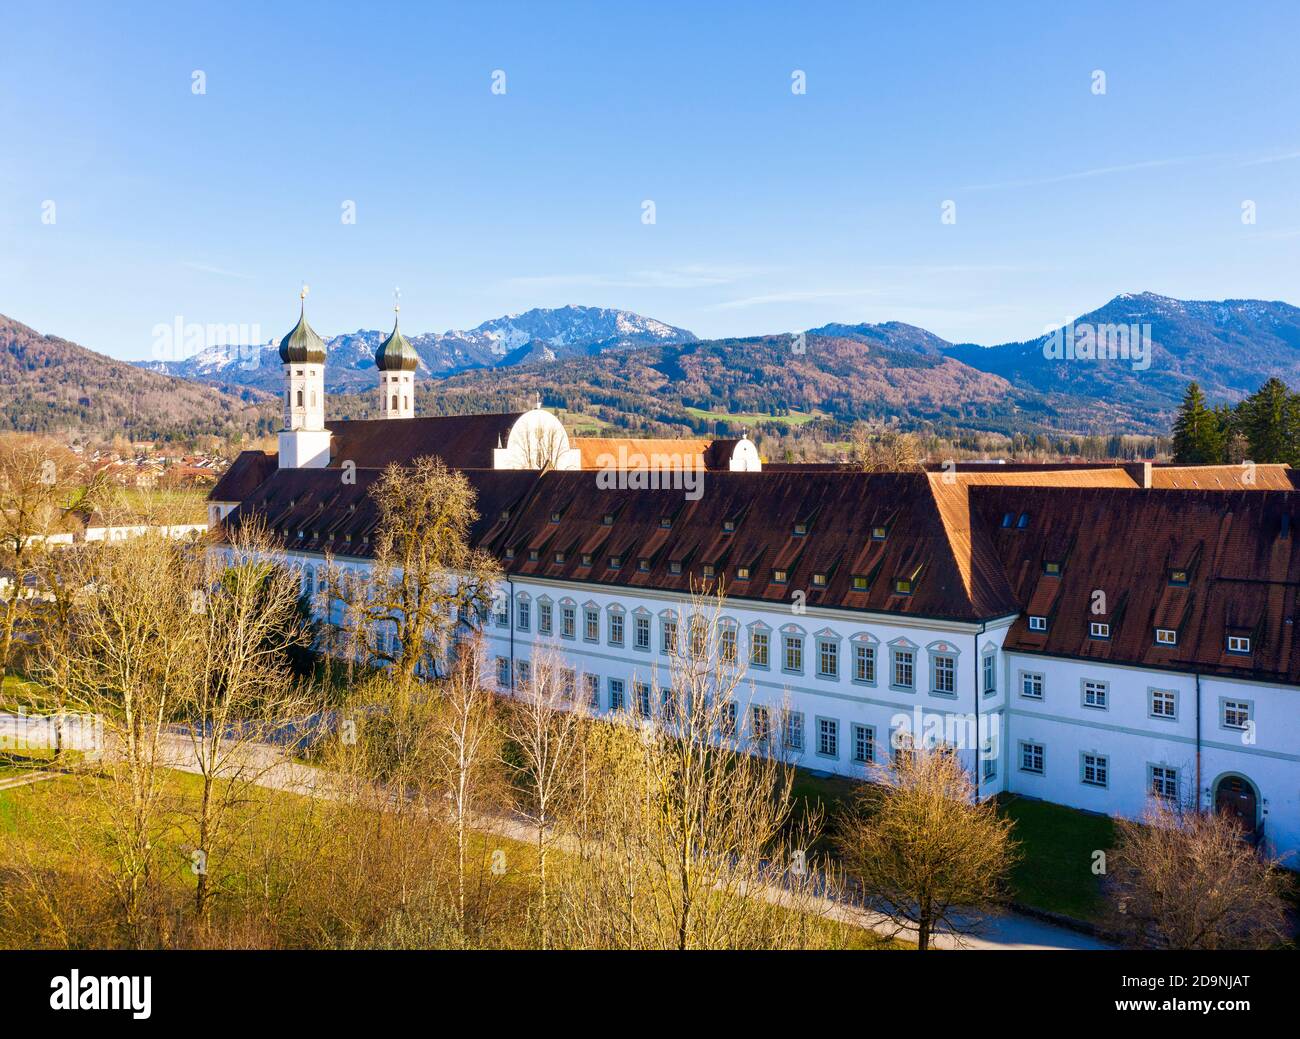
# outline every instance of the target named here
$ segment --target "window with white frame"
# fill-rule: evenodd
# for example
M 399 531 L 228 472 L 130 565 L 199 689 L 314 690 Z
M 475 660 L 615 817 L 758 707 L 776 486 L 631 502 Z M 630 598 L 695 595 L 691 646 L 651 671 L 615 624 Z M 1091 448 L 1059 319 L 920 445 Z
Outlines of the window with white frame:
M 1110 636 L 1110 625 L 1105 622 L 1100 622 L 1094 621 L 1090 623 L 1089 633 L 1091 638 L 1096 639 L 1108 639 Z
M 1042 700 L 1044 691 L 1044 678 L 1043 673 L 1021 672 L 1021 696 L 1029 699 Z
M 996 656 L 991 653 L 986 653 L 983 658 L 982 665 L 983 690 L 986 695 L 996 693 Z
M 869 764 L 875 760 L 875 729 L 871 726 L 855 723 L 853 727 L 853 760 L 858 763 Z
M 600 678 L 597 674 L 586 673 L 584 677 L 588 705 L 594 710 L 598 710 L 600 705 L 599 700 L 599 692 Z M 619 688 L 619 706 L 621 706 L 621 682 Z M 611 710 L 618 709 L 611 699 Z M 611 697 L 613 692 L 613 686 L 611 682 Z
M 678 639 L 678 625 L 676 619 L 666 617 L 661 619 L 661 652 L 665 654 L 673 654 L 677 651 Z
M 1251 714 L 1251 704 L 1247 701 L 1227 699 L 1221 701 L 1222 705 L 1222 724 L 1224 728 L 1239 729 L 1245 729 L 1249 726 Z
M 499 592 L 494 596 L 495 618 L 495 624 L 499 627 L 508 627 L 509 621 L 509 597 L 503 592 Z
M 1172 767 L 1160 765 L 1152 765 L 1149 769 L 1149 786 L 1151 794 L 1156 797 L 1167 800 L 1175 800 L 1178 795 L 1178 770 Z
M 981 768 L 983 781 L 987 782 L 995 779 L 997 775 L 997 756 L 994 742 L 990 740 L 983 744 L 981 758 Z
M 649 616 L 637 615 L 634 622 L 635 636 L 635 648 L 641 650 L 649 650 L 651 638 L 651 622 Z
M 1157 628 L 1155 632 L 1155 640 L 1158 645 L 1173 646 L 1177 645 L 1177 633 L 1175 629 Z
M 1150 689 L 1150 716 L 1157 718 L 1171 719 L 1176 718 L 1176 707 L 1177 699 L 1175 691 L 1170 690 Z
M 876 679 L 876 647 L 870 643 L 856 642 L 854 646 L 854 681 L 865 683 L 874 683 Z
M 567 700 L 573 698 L 576 692 L 576 682 L 577 678 L 575 669 L 570 668 L 564 668 L 561 672 L 561 686 L 562 696 Z
M 1036 615 L 1030 615 L 1028 625 L 1030 630 L 1042 632 L 1047 630 L 1047 620 L 1046 616 Z
M 1249 637 L 1237 635 L 1230 635 L 1227 639 L 1227 651 L 1231 653 L 1249 654 L 1251 651 L 1251 641 Z
M 620 609 L 609 612 L 609 642 L 611 646 L 622 647 L 624 642 L 624 614 Z
M 734 624 L 726 623 L 719 626 L 719 659 L 725 663 L 734 663 L 737 656 L 737 632 Z
M 496 659 L 497 681 L 498 686 L 506 689 L 509 685 L 510 672 L 509 674 L 509 662 L 507 658 L 499 655 Z
M 838 654 L 839 644 L 837 640 L 821 637 L 818 641 L 818 675 L 827 678 L 838 678 Z
M 677 701 L 675 691 L 670 687 L 666 687 L 661 690 L 661 697 L 662 717 L 664 721 L 669 722 L 675 721 L 677 717 Z M 646 686 L 648 696 L 649 686 Z
M 909 690 L 914 688 L 915 680 L 914 674 L 915 668 L 915 656 L 913 651 L 904 649 L 895 649 L 893 655 L 894 674 L 892 683 L 894 687 Z
M 770 645 L 770 637 L 768 631 L 758 630 L 752 630 L 750 634 L 750 662 L 753 666 L 765 668 L 769 667 Z
M 1108 682 L 1088 679 L 1083 681 L 1082 690 L 1082 702 L 1083 706 L 1096 709 L 1108 709 Z
M 517 603 L 516 618 L 516 622 L 517 630 L 526 632 L 530 630 L 531 624 L 531 604 L 529 599 L 525 597 L 520 597 Z
M 584 641 L 595 642 L 599 641 L 599 619 L 600 613 L 598 608 L 594 606 L 589 606 L 584 609 Z
M 531 675 L 529 660 L 520 660 L 516 662 L 516 679 L 519 686 L 524 687 L 528 685 Z
M 943 694 L 953 694 L 955 690 L 955 677 L 956 667 L 955 658 L 948 654 L 933 654 L 932 659 L 932 691 Z
M 569 604 L 562 604 L 561 609 L 561 637 L 571 639 L 575 637 L 576 629 L 576 606 Z
M 651 687 L 648 683 L 636 682 L 634 688 L 638 712 L 642 718 L 650 718 L 652 710 L 651 692 Z
M 838 757 L 838 721 L 830 718 L 817 718 L 817 752 L 820 756 L 829 757 Z
M 1086 785 L 1104 787 L 1108 786 L 1108 757 L 1103 755 L 1084 751 L 1081 756 L 1081 782 Z
M 785 634 L 783 638 L 783 671 L 802 674 L 803 670 L 803 636 L 795 634 Z
M 1020 742 L 1020 767 L 1021 771 L 1034 774 L 1044 774 L 1045 749 L 1043 744 L 1034 742 Z
M 553 608 L 551 602 L 541 601 L 538 605 L 538 633 L 545 636 L 551 636 L 553 632 Z
M 765 744 L 770 737 L 770 719 L 768 707 L 754 704 L 751 708 L 751 734 L 755 742 Z
M 804 749 L 804 716 L 801 712 L 797 712 L 785 709 L 782 714 L 782 735 L 784 748 L 800 752 Z

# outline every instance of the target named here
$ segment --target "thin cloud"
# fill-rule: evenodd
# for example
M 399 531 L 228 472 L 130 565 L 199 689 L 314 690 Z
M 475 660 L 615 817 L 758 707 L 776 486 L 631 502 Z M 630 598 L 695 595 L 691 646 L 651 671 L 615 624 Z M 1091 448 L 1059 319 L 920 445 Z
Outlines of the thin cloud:
M 182 261 L 182 266 L 199 272 L 226 277 L 246 280 L 251 279 L 251 275 L 241 272 L 233 271 L 215 266 L 192 261 Z
M 1148 160 L 1140 162 L 1092 168 L 1065 174 L 964 186 L 959 190 L 968 191 L 983 191 L 1047 185 L 1156 168 L 1185 164 L 1201 157 L 1187 156 L 1174 158 Z

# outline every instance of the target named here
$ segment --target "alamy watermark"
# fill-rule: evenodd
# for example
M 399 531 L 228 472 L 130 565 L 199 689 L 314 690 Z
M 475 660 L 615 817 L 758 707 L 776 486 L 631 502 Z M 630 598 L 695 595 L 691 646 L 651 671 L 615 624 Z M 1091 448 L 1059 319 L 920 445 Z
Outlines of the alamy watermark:
M 1074 322 L 1063 327 L 1046 329 L 1043 346 L 1043 356 L 1049 360 L 1115 361 L 1128 360 L 1135 371 L 1148 370 L 1152 356 L 1152 327 L 1150 323 L 1132 324 L 1109 323 L 1096 325 L 1084 322 Z
M 606 451 L 597 457 L 596 487 L 603 490 L 682 490 L 686 500 L 699 501 L 703 494 L 704 461 L 700 456 L 675 452 L 629 452 L 627 445 L 620 445 L 616 455 Z
M 212 323 L 187 322 L 181 315 L 176 315 L 172 322 L 154 324 L 152 331 L 152 356 L 158 361 L 181 361 L 213 350 L 216 355 L 213 359 L 222 365 L 237 361 L 244 370 L 256 370 L 260 364 L 263 340 L 260 324 Z

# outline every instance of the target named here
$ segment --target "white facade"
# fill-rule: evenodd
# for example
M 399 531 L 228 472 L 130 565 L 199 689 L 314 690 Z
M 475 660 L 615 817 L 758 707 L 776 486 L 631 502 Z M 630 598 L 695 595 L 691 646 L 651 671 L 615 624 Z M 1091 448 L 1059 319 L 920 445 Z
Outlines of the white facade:
M 571 446 L 567 432 L 556 417 L 539 405 L 519 417 L 513 424 L 505 444 L 493 450 L 493 469 L 540 469 L 549 466 L 560 471 L 581 469 L 581 452 Z
M 324 406 L 323 365 L 314 363 L 285 363 L 284 368 L 284 428 L 279 434 L 279 468 L 323 468 L 329 465 L 331 433 L 324 426 Z
M 381 370 L 379 374 L 380 380 L 380 417 L 386 419 L 414 418 L 415 412 L 414 372 L 402 370 L 394 371 Z

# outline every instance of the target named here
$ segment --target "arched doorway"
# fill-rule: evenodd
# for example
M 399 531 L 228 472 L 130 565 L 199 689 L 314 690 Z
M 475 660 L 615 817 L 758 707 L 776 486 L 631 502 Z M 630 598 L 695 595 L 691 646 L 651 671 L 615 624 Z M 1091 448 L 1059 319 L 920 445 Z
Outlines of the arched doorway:
M 1239 775 L 1228 774 L 1220 778 L 1216 786 L 1214 800 L 1216 811 L 1227 815 L 1237 821 L 1245 833 L 1252 835 L 1255 833 L 1258 814 L 1258 797 L 1252 782 Z

